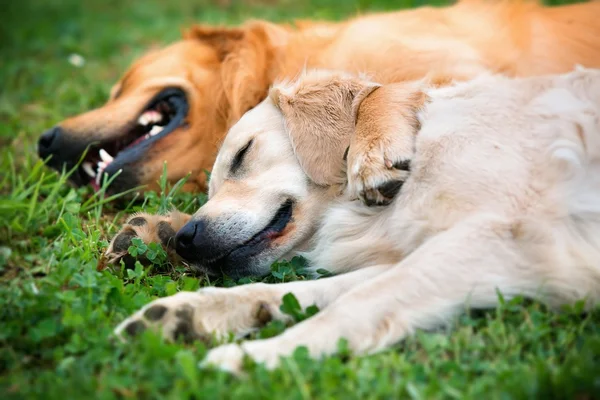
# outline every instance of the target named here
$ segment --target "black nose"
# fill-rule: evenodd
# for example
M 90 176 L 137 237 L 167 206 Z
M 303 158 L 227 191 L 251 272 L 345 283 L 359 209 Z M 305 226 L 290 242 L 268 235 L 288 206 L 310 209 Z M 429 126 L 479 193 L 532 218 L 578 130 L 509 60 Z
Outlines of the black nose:
M 55 154 L 59 150 L 61 141 L 62 129 L 58 126 L 56 126 L 43 133 L 39 139 L 38 144 L 38 153 L 41 159 L 45 159 L 49 156 Z
M 196 221 L 190 221 L 179 230 L 176 235 L 176 251 L 180 256 L 189 261 L 193 261 L 199 258 L 198 250 L 199 240 L 205 230 L 206 224 L 201 220 Z
M 219 269 L 221 264 L 227 256 L 237 245 L 217 222 L 209 219 L 191 220 L 177 232 L 175 239 L 176 253 L 189 262 L 196 265 L 201 265 L 206 268 L 213 269 Z

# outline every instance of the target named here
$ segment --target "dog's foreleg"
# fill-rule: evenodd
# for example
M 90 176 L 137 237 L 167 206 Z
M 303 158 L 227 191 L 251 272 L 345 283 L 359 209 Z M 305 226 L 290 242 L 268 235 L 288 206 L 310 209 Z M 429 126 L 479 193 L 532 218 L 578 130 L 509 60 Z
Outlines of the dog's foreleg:
M 239 371 L 244 353 L 269 367 L 277 367 L 281 356 L 289 356 L 299 346 L 306 346 L 311 356 L 316 358 L 334 353 L 340 339 L 345 338 L 351 351 L 360 354 L 375 352 L 394 344 L 418 329 L 433 329 L 446 323 L 468 307 L 480 308 L 491 307 L 497 304 L 499 290 L 507 298 L 521 294 L 535 297 L 543 291 L 544 276 L 530 264 L 522 253 L 520 245 L 514 237 L 513 224 L 486 217 L 478 220 L 467 221 L 432 238 L 396 266 L 354 288 L 317 315 L 289 329 L 279 336 L 272 338 L 222 346 L 213 350 L 208 354 L 205 362 L 231 371 Z
M 175 295 L 153 301 L 127 319 L 117 327 L 115 333 L 120 336 L 124 334 L 136 334 L 148 328 L 159 332 L 168 339 L 173 340 L 181 337 L 185 340 L 201 339 L 212 334 L 222 338 L 230 333 L 241 336 L 259 328 L 271 320 L 288 321 L 291 317 L 280 310 L 283 295 L 292 293 L 303 308 L 314 305 L 322 309 L 356 286 L 380 274 L 391 266 L 371 267 L 338 276 L 311 281 L 300 281 L 277 284 L 256 283 L 229 288 L 206 287 L 196 292 L 181 292 Z
M 371 91 L 367 97 L 359 97 L 355 100 L 356 124 L 355 131 L 347 151 L 347 163 L 348 193 L 351 198 L 359 198 L 368 206 L 390 204 L 410 174 L 411 161 L 414 157 L 416 138 L 419 127 L 417 112 L 426 101 L 426 96 L 422 91 L 423 85 L 419 83 L 400 85 L 387 85 Z

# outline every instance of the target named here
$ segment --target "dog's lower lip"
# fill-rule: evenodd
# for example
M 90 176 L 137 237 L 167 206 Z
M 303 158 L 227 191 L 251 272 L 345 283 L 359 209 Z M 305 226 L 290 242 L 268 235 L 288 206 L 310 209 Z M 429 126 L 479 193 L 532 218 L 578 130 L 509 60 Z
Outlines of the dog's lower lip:
M 291 219 L 293 211 L 293 201 L 288 199 L 280 207 L 268 225 L 244 244 L 245 247 L 260 242 L 266 238 L 271 240 L 280 236 L 281 236 L 285 228 Z

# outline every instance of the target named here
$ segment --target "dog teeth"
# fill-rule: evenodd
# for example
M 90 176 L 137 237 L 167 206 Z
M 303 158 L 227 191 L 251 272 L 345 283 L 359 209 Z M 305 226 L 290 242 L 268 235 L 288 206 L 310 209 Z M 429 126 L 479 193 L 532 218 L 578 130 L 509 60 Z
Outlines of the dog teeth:
M 163 129 L 163 127 L 158 125 L 154 125 L 156 126 L 153 126 L 149 133 L 149 136 L 154 136 L 160 133 Z
M 146 114 L 143 114 L 139 117 L 138 122 L 139 124 L 143 126 L 146 126 L 151 122 L 147 119 Z
M 107 167 L 108 163 L 101 161 L 100 160 L 97 164 L 96 184 L 99 186 L 101 185 L 101 178 L 103 174 L 105 168 Z
M 103 149 L 99 149 L 99 154 L 102 160 L 107 164 L 113 161 L 114 159 L 112 156 Z
M 138 122 L 141 125 L 146 126 L 152 123 L 157 123 L 161 121 L 162 119 L 162 115 L 160 112 L 153 110 L 149 110 L 145 112 L 139 117 Z
M 96 177 L 96 173 L 93 169 L 92 164 L 89 162 L 83 162 L 82 165 L 83 170 L 91 177 L 94 178 Z
M 97 173 L 95 181 L 98 187 L 99 186 L 101 185 L 101 179 L 103 172 L 104 171 L 99 168 Z

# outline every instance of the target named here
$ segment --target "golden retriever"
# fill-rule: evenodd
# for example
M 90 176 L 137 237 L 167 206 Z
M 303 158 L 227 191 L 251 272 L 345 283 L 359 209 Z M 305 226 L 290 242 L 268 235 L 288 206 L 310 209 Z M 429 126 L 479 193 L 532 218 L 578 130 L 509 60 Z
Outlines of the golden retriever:
M 152 302 L 117 327 L 116 334 L 135 334 L 150 327 L 170 339 L 199 339 L 212 332 L 223 338 L 230 332 L 242 336 L 272 319 L 288 320 L 279 308 L 283 294 L 292 292 L 304 308 L 315 303 L 322 311 L 273 338 L 219 346 L 209 352 L 205 362 L 238 373 L 245 354 L 271 368 L 302 344 L 315 359 L 336 352 L 339 338 L 347 339 L 350 350 L 357 354 L 377 352 L 399 341 L 417 329 L 433 329 L 449 321 L 466 308 L 493 308 L 498 302 L 497 289 L 507 299 L 521 294 L 557 306 L 584 298 L 589 306 L 600 301 L 600 70 L 579 69 L 569 74 L 517 79 L 489 75 L 440 89 L 425 81 L 404 85 L 380 85 L 360 77 L 334 72 L 310 72 L 295 82 L 276 85 L 267 99 L 248 113 L 231 129 L 217 157 L 209 184 L 209 200 L 177 234 L 177 249 L 200 267 L 240 274 L 263 272 L 275 260 L 293 252 L 305 252 L 313 267 L 323 267 L 341 275 L 323 279 L 270 285 L 252 284 L 230 288 L 204 288 L 197 292 L 184 292 Z M 405 135 L 405 184 L 390 206 L 364 207 L 351 187 L 336 181 L 346 167 L 339 150 L 354 145 L 356 160 L 372 158 L 385 165 L 380 146 L 385 135 Z M 398 102 L 396 96 L 421 99 L 419 105 Z M 352 160 L 348 159 L 347 176 L 354 175 Z M 388 127 L 394 130 L 382 135 L 372 135 Z M 328 167 L 323 175 L 320 163 L 325 160 Z M 367 139 L 371 144 L 358 150 Z
M 151 52 L 134 63 L 113 88 L 107 103 L 99 108 L 63 121 L 40 137 L 38 152 L 54 169 L 73 168 L 90 148 L 81 165 L 70 178 L 74 184 L 99 186 L 106 179 L 111 178 L 110 192 L 119 192 L 139 186 L 157 190 L 157 182 L 167 162 L 169 182 L 175 182 L 190 174 L 184 190 L 204 190 L 206 186 L 206 170 L 212 166 L 219 145 L 227 130 L 248 110 L 264 99 L 270 86 L 276 81 L 296 78 L 304 68 L 321 68 L 366 73 L 379 83 L 404 82 L 430 76 L 440 82 L 469 79 L 484 71 L 514 76 L 526 76 L 570 71 L 576 63 L 588 67 L 600 67 L 600 1 L 556 7 L 544 7 L 528 1 L 502 1 L 468 0 L 447 8 L 426 8 L 362 16 L 342 23 L 304 22 L 292 26 L 256 21 L 232 28 L 201 26 L 190 29 L 183 40 L 161 50 Z

